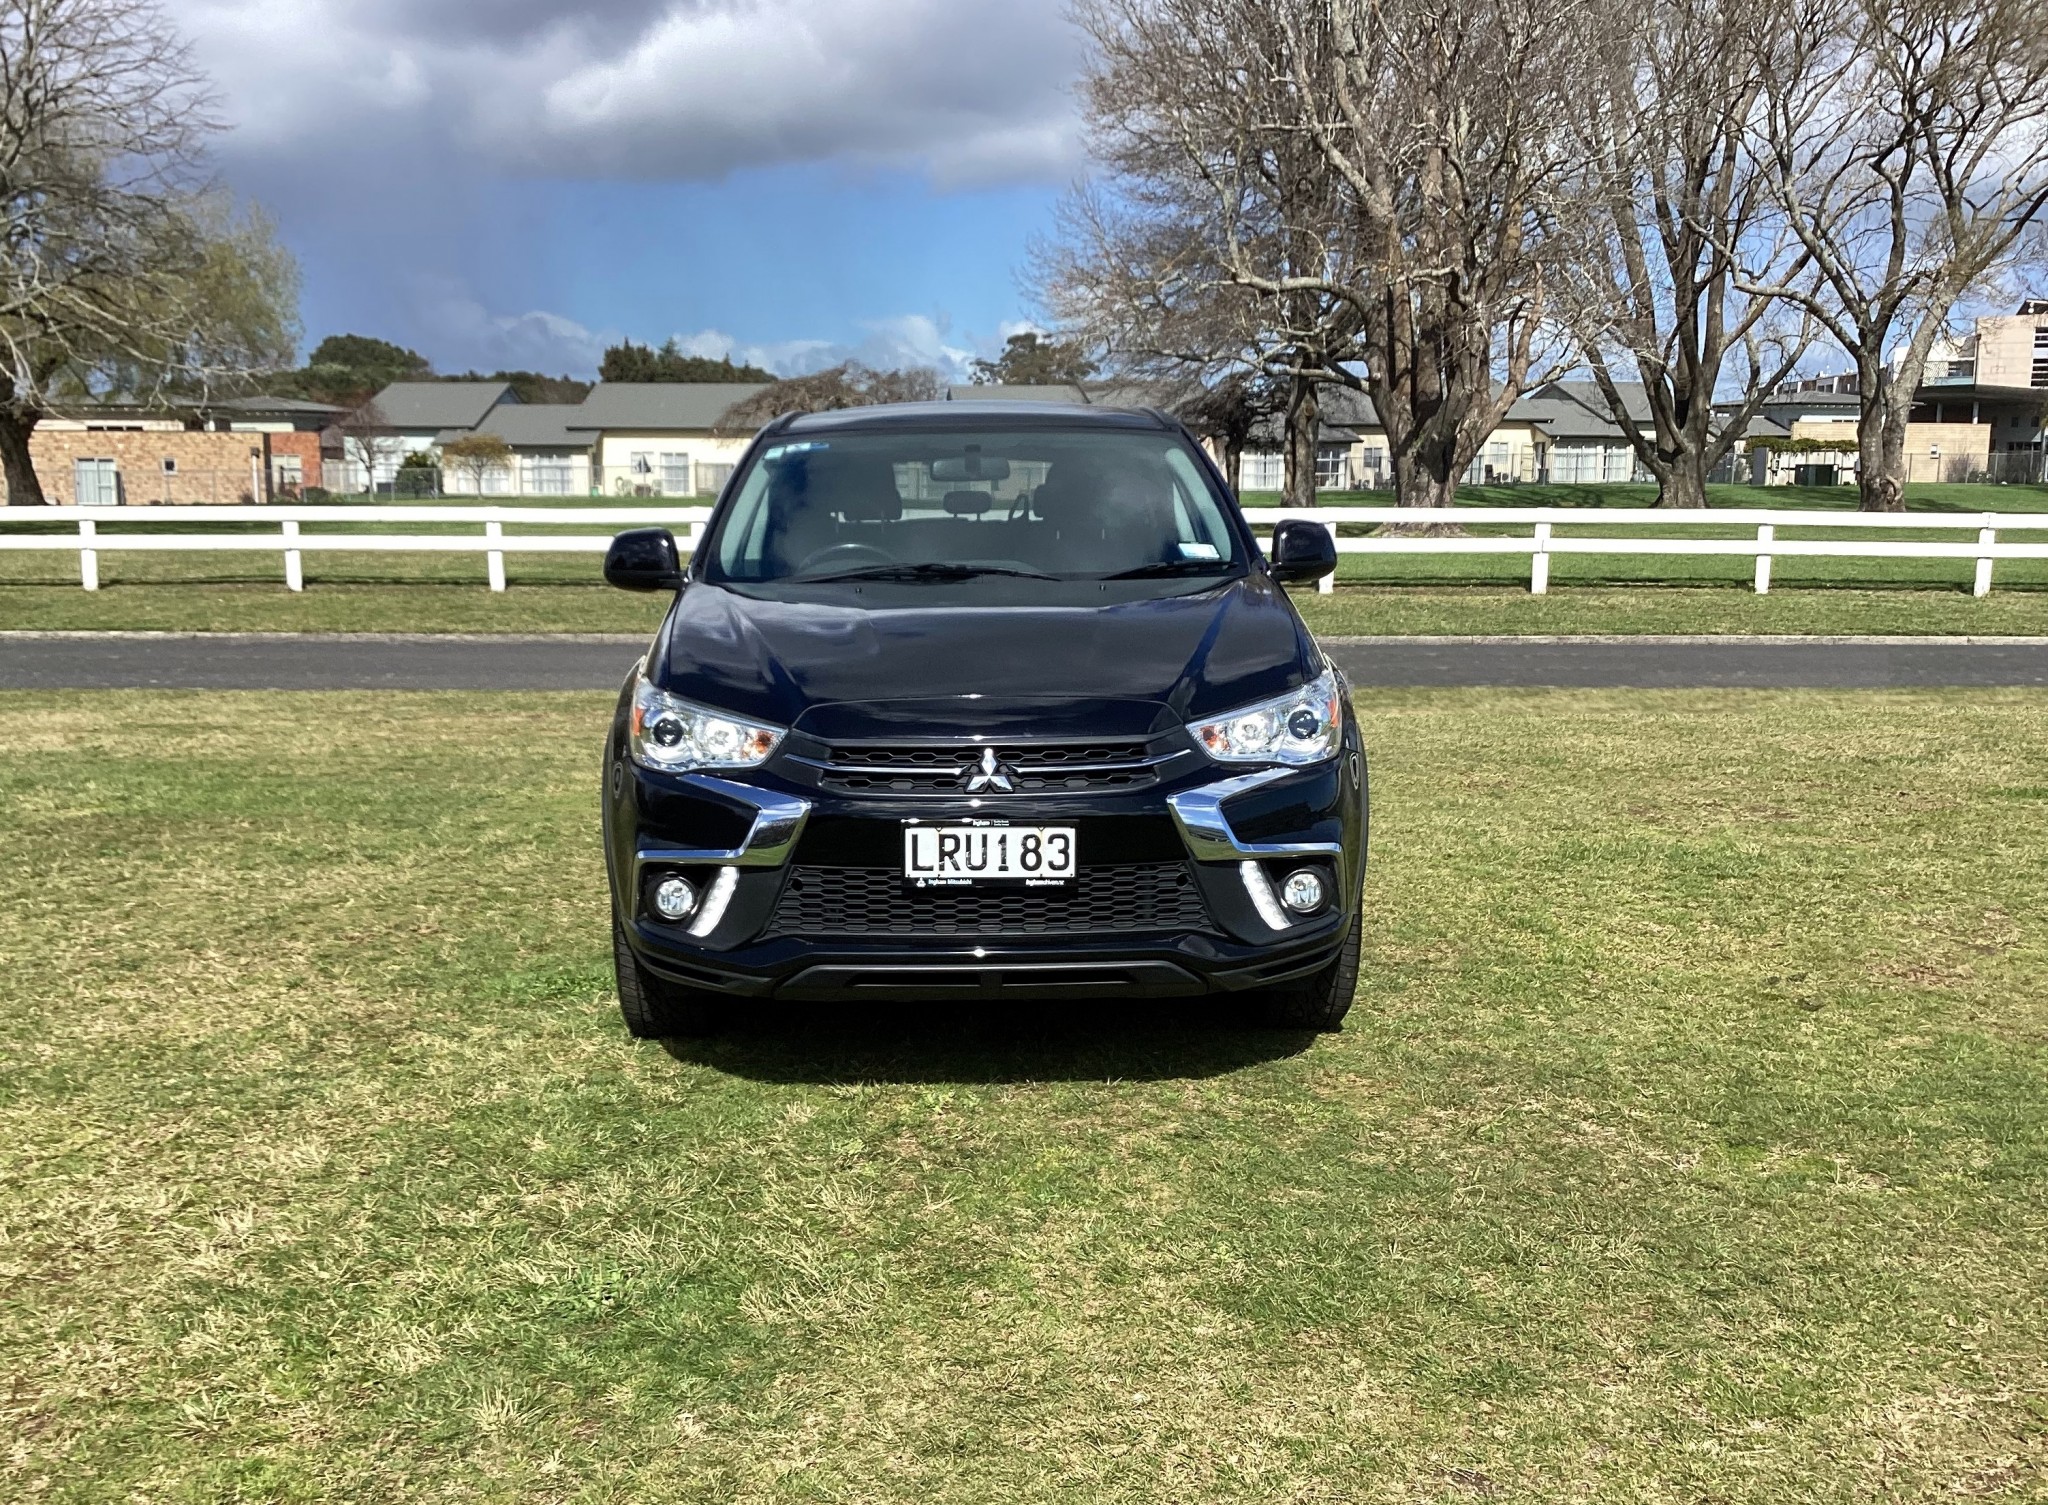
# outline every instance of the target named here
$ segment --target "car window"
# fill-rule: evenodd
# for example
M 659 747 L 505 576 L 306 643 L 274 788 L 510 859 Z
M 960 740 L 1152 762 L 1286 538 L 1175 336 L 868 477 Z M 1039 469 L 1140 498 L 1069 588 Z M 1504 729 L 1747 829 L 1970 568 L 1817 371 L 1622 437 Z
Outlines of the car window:
M 704 578 L 746 582 L 823 579 L 841 575 L 955 567 L 1079 579 L 1143 572 L 1223 574 L 1242 568 L 1242 550 L 1206 469 L 1179 435 L 1161 431 L 996 429 L 984 432 L 933 429 L 840 434 L 770 443 L 758 452 L 706 547 Z

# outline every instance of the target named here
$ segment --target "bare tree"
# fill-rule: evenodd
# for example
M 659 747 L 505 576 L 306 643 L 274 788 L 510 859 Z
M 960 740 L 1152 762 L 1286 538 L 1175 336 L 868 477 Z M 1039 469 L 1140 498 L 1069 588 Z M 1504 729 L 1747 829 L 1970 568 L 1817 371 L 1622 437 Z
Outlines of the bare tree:
M 379 469 L 394 472 L 405 460 L 407 449 L 404 439 L 394 431 L 379 405 L 372 399 L 349 412 L 334 428 L 340 439 L 344 467 L 359 466 L 363 471 L 365 493 L 375 495 Z
M 1574 218 L 1575 142 L 1562 126 L 1603 40 L 1596 9 L 1578 0 L 1296 0 L 1284 9 L 1297 39 L 1327 25 L 1330 66 L 1321 78 L 1309 70 L 1322 49 L 1300 44 L 1291 49 L 1306 127 L 1343 181 L 1370 281 L 1357 290 L 1368 384 L 1387 436 L 1399 501 L 1405 505 L 1446 506 L 1460 477 L 1521 393 L 1567 360 L 1549 321 L 1548 240 Z
M 1811 318 L 1787 320 L 1782 299 L 1742 290 L 1737 281 L 1788 284 L 1801 278 L 1811 259 L 1781 228 L 1769 179 L 1750 151 L 1763 87 L 1754 44 L 1778 25 L 1778 9 L 1766 0 L 1634 0 L 1612 4 L 1598 60 L 1570 115 L 1585 176 L 1577 201 L 1586 211 L 1559 240 L 1558 264 L 1570 292 L 1555 301 L 1580 338 L 1596 384 L 1644 468 L 1658 481 L 1660 506 L 1703 508 L 1707 479 L 1811 344 Z M 1651 431 L 1644 434 L 1621 383 L 1639 382 Z M 1723 414 L 1714 405 L 1731 377 L 1737 394 Z
M 234 222 L 205 181 L 199 165 L 205 141 L 219 126 L 203 81 L 168 21 L 150 0 L 0 0 L 0 345 L 0 472 L 15 503 L 42 502 L 28 439 L 55 396 L 90 392 L 114 377 L 141 384 L 131 395 L 146 398 L 167 384 L 201 384 L 269 360 L 288 359 L 296 321 L 283 303 L 296 292 L 295 274 L 261 221 Z M 254 290 L 265 309 L 241 302 L 223 319 L 222 296 Z M 238 259 L 253 247 L 260 253 L 237 269 Z
M 1907 425 L 1929 353 L 1957 304 L 2007 260 L 2048 203 L 2048 27 L 2040 0 L 1792 0 L 1773 35 L 1759 45 L 1765 106 L 1759 153 L 1786 222 L 1819 276 L 1810 289 L 1753 272 L 1742 283 L 1747 292 L 1798 301 L 1853 361 L 1860 386 L 1859 481 L 1864 510 L 1902 511 Z
M 1216 443 L 1221 452 L 1221 466 L 1233 490 L 1238 487 L 1244 450 L 1257 431 L 1287 410 L 1292 381 L 1284 385 L 1256 374 L 1233 373 L 1220 380 L 1198 386 L 1175 403 L 1175 411 L 1194 432 Z
M 1367 386 L 1385 427 L 1401 502 L 1439 506 L 1548 354 L 1543 244 L 1567 206 L 1571 140 L 1560 126 L 1595 49 L 1585 0 L 1085 0 L 1078 13 L 1101 57 L 1086 86 L 1094 137 L 1124 184 L 1163 184 L 1214 280 L 1256 295 L 1255 314 L 1275 335 L 1262 367 L 1298 378 L 1288 421 L 1296 469 L 1313 465 L 1316 382 Z
M 1313 504 L 1321 386 L 1362 384 L 1356 361 L 1359 312 L 1341 286 L 1357 280 L 1343 231 L 1340 185 L 1320 147 L 1293 124 L 1290 33 L 1270 7 L 1242 8 L 1235 0 L 1082 0 L 1075 15 L 1097 44 L 1096 62 L 1082 89 L 1093 153 L 1108 177 L 1108 191 L 1085 190 L 1069 199 L 1057 243 L 1040 251 L 1039 282 L 1047 305 L 1136 377 L 1256 381 L 1261 395 L 1283 388 L 1284 497 L 1292 505 Z
M 938 373 L 925 367 L 884 371 L 849 362 L 808 375 L 780 380 L 728 407 L 716 426 L 717 433 L 751 433 L 782 413 L 831 411 L 848 408 L 883 404 L 935 401 L 944 394 Z

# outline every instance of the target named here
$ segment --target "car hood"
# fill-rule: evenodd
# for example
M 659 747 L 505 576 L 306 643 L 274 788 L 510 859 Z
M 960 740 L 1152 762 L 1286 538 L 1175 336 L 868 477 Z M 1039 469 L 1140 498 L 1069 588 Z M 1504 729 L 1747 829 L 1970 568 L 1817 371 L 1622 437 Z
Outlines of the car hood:
M 691 700 L 826 737 L 976 732 L 1141 734 L 1283 693 L 1320 671 L 1320 654 L 1282 595 L 1257 575 L 1209 589 L 1096 606 L 946 605 L 881 608 L 759 599 L 699 581 L 683 590 L 651 655 L 661 687 Z

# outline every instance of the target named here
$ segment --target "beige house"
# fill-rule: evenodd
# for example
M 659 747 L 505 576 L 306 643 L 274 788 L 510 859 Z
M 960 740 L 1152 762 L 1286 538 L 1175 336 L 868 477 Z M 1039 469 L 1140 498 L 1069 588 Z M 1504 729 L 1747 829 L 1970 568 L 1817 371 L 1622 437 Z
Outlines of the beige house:
M 1971 335 L 1939 342 L 1930 353 L 1924 385 L 2048 389 L 2048 300 L 2024 301 L 2015 315 L 1979 317 Z
M 589 438 L 595 457 L 592 487 L 606 495 L 634 497 L 691 497 L 716 495 L 751 441 L 751 432 L 732 434 L 715 431 L 728 408 L 762 390 L 762 383 L 622 383 L 606 382 L 592 389 L 567 427 Z

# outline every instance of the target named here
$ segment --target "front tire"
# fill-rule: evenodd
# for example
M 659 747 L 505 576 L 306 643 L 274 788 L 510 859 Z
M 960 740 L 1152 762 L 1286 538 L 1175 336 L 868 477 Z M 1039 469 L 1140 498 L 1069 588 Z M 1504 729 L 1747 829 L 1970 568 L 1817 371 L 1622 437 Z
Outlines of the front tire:
M 1259 1022 L 1269 1028 L 1337 1032 L 1352 1004 L 1357 985 L 1362 937 L 1362 908 L 1354 917 L 1342 948 L 1330 964 L 1312 975 L 1257 994 L 1252 1002 Z
M 629 945 L 624 925 L 614 914 L 613 933 L 616 988 L 622 1017 L 629 1034 L 637 1039 L 662 1039 L 708 1035 L 715 1031 L 720 1021 L 716 996 L 675 984 L 650 973 L 639 961 Z

